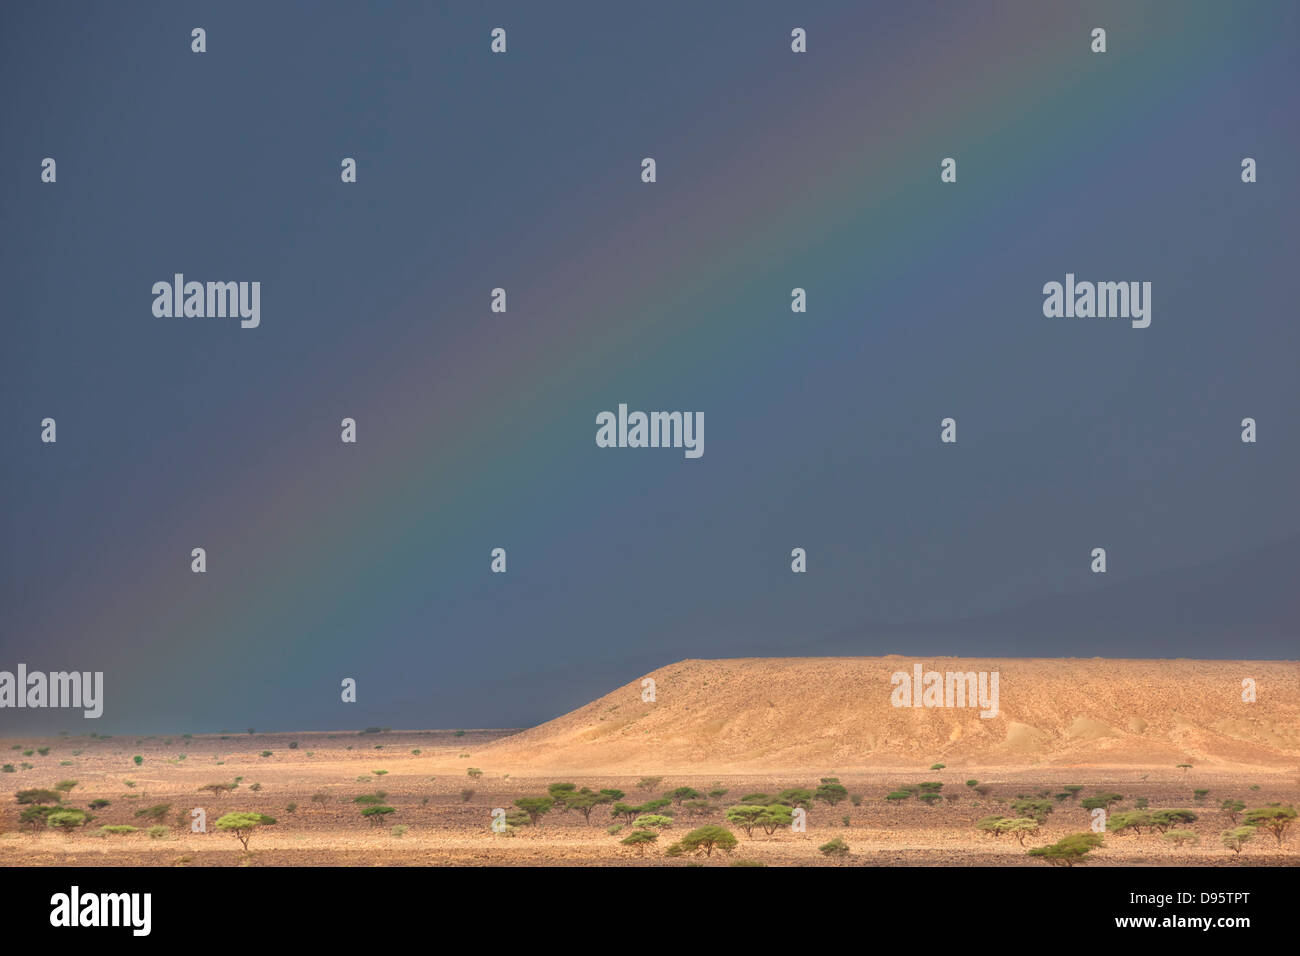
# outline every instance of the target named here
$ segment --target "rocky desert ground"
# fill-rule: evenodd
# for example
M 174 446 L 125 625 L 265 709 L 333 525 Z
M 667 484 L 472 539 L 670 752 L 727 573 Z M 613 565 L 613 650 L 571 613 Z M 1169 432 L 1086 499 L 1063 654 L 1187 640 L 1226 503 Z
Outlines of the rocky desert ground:
M 1219 838 L 1253 808 L 1300 805 L 1300 667 L 1292 662 L 929 659 L 925 670 L 999 673 L 998 715 L 984 718 L 974 708 L 894 706 L 892 675 L 913 670 L 910 657 L 686 661 L 662 668 L 554 721 L 524 731 L 468 729 L 421 731 L 367 728 L 325 732 L 122 735 L 0 740 L 0 865 L 284 866 L 289 865 L 728 865 L 736 863 L 833 866 L 1045 865 L 1026 851 L 1090 829 L 1089 798 L 1113 793 L 1110 813 L 1180 808 L 1196 815 L 1178 844 L 1151 827 L 1106 835 L 1087 865 L 1292 866 L 1300 863 L 1300 828 L 1290 826 L 1280 841 L 1261 829 L 1235 854 Z M 806 831 L 754 828 L 751 836 L 725 816 L 728 807 L 806 789 Z M 66 833 L 23 817 L 18 791 L 53 789 L 61 806 L 87 811 L 93 818 Z M 526 824 L 514 801 L 546 796 L 554 784 L 612 793 L 585 813 L 558 805 Z M 687 832 L 710 823 L 729 828 L 739 841 L 732 851 L 674 856 L 667 849 Z M 976 829 L 985 817 L 1024 817 L 1018 799 L 1051 804 L 1023 843 Z M 612 815 L 618 804 L 634 807 L 656 800 L 669 803 L 648 813 L 671 818 L 644 847 L 624 845 L 633 818 Z M 224 814 L 258 812 L 276 821 L 255 828 L 247 846 L 215 824 Z M 512 814 L 506 832 L 493 832 L 493 810 Z M 837 838 L 848 846 L 847 855 L 826 855 L 819 849 Z M 191 832 L 195 808 L 202 810 L 207 832 Z M 1241 699 L 1244 680 L 1253 681 L 1254 701 Z M 392 809 L 364 816 L 373 805 Z

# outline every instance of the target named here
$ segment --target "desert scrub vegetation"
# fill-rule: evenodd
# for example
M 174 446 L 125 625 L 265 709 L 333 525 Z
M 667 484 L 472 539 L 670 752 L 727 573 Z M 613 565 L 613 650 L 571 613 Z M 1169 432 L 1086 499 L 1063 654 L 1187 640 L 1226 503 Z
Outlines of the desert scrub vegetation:
M 1035 819 L 1040 824 L 1044 823 L 1046 819 L 1053 811 L 1053 805 L 1049 799 L 1035 798 L 1021 798 L 1012 802 L 1011 809 L 1021 817 L 1029 817 Z
M 160 822 L 166 818 L 167 814 L 171 811 L 172 804 L 160 804 L 149 807 L 140 809 L 135 811 L 134 816 L 138 818 L 142 818 L 148 821 Z

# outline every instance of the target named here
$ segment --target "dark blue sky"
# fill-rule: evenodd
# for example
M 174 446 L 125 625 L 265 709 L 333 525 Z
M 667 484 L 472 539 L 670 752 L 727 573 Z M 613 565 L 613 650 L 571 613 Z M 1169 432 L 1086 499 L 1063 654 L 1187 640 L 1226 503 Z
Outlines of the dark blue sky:
M 1292 4 L 915 4 L 387 5 L 13 4 L 0 12 L 0 198 L 5 337 L 0 356 L 0 668 L 104 670 L 109 694 L 99 730 L 515 726 L 543 721 L 674 659 L 775 654 L 1294 657 L 1300 532 L 1295 313 L 1298 9 Z M 155 319 L 150 288 L 178 271 L 195 280 L 262 282 L 262 326 L 244 331 L 234 319 Z M 595 415 L 618 406 L 705 413 L 706 454 L 595 447 Z M 1091 281 L 1151 281 L 1153 324 L 1043 317 L 1041 287 L 1070 273 Z M 63 714 L 4 713 L 6 726 L 82 728 Z M 355 707 L 337 701 L 342 676 L 361 682 Z M 344 415 L 360 423 L 355 447 L 337 440 Z M 490 574 L 488 552 L 508 549 L 508 574 Z M 943 417 L 958 419 L 958 444 L 938 442 Z M 1093 547 L 1108 549 L 1108 574 L 1088 572 Z M 809 53 L 790 52 L 791 27 L 808 29 Z M 1108 28 L 1108 53 L 1089 52 L 1092 27 Z M 358 183 L 339 182 L 342 157 L 358 158 Z M 494 26 L 508 29 L 508 53 L 488 52 Z M 208 573 L 189 572 L 194 546 L 209 549 Z M 807 575 L 789 572 L 794 546 L 809 551 Z M 495 286 L 509 290 L 505 316 L 487 309 Z M 958 182 L 939 183 L 944 156 L 958 158 Z M 809 312 L 790 313 L 794 286 L 808 288 Z M 1258 444 L 1239 441 L 1244 416 L 1259 421 Z M 1259 161 L 1259 182 L 1240 182 L 1243 156 Z M 657 158 L 658 183 L 640 182 L 642 157 Z M 190 52 L 193 26 L 207 28 L 208 53 Z M 44 417 L 58 420 L 58 444 L 39 441 Z M 39 180 L 45 156 L 58 160 L 56 184 Z

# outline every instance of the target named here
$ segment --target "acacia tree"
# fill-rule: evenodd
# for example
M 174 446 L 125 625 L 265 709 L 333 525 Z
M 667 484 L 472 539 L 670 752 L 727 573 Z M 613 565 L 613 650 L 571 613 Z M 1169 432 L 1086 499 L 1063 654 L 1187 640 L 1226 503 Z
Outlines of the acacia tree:
M 1084 858 L 1091 850 L 1103 846 L 1103 841 L 1100 835 L 1092 833 L 1077 833 L 1066 836 L 1054 844 L 1029 850 L 1028 855 L 1044 859 L 1050 864 L 1068 867 L 1084 862 Z
M 1263 808 L 1247 811 L 1243 821 L 1246 825 L 1265 829 L 1273 833 L 1279 847 L 1282 843 L 1285 833 L 1294 822 L 1297 816 L 1297 812 L 1292 806 L 1271 805 Z
M 564 812 L 568 811 L 569 807 L 567 802 L 569 797 L 573 796 L 577 791 L 576 784 L 567 782 L 561 782 L 559 783 L 553 783 L 548 786 L 548 793 L 554 801 L 557 808 Z
M 1037 832 L 1040 826 L 1039 821 L 1031 817 L 1022 817 L 1020 818 L 1006 818 L 998 821 L 996 828 L 998 833 L 1007 833 L 1014 837 L 1023 848 L 1025 837 Z
M 61 808 L 58 807 L 38 804 L 25 807 L 20 813 L 19 818 L 20 825 L 28 826 L 34 833 L 47 826 L 47 817 Z
M 363 807 L 361 814 L 364 818 L 368 819 L 373 826 L 378 826 L 382 824 L 386 816 L 396 812 L 395 808 L 385 805 L 372 805 Z
M 794 807 L 802 807 L 807 808 L 811 807 L 814 797 L 813 791 L 801 788 L 792 788 L 781 791 L 775 802 Z
M 1243 826 L 1222 832 L 1221 837 L 1223 844 L 1235 854 L 1239 854 L 1246 844 L 1257 832 L 1253 826 Z
M 638 851 L 640 855 L 644 855 L 646 848 L 658 841 L 658 834 L 650 830 L 637 830 L 619 842 L 623 845 L 635 847 Z
M 526 797 L 514 800 L 514 805 L 528 814 L 531 824 L 536 826 L 542 815 L 550 811 L 556 801 L 550 797 Z
M 1118 835 L 1128 830 L 1140 835 L 1142 827 L 1150 827 L 1152 822 L 1150 813 L 1138 810 L 1121 813 L 1111 814 L 1106 823 L 1106 829 L 1110 832 Z
M 847 789 L 839 783 L 837 778 L 823 778 L 815 792 L 814 797 L 834 806 L 846 799 L 848 795 Z
M 758 826 L 760 817 L 766 812 L 766 808 L 761 806 L 744 804 L 728 808 L 725 812 L 726 821 L 736 826 L 744 831 L 747 837 L 752 838 L 753 829 Z
M 275 824 L 275 818 L 263 814 L 251 812 L 236 812 L 224 815 L 216 821 L 215 825 L 219 830 L 232 833 L 237 837 L 246 852 L 252 834 L 257 827 Z
M 1237 821 L 1237 815 L 1247 807 L 1243 801 L 1231 799 L 1224 799 L 1220 805 L 1220 809 L 1229 815 L 1231 821 L 1235 825 Z
M 1151 815 L 1150 821 L 1151 825 L 1163 834 L 1170 829 L 1183 825 L 1189 825 L 1198 819 L 1198 815 L 1194 811 L 1179 809 L 1155 810 Z
M 16 791 L 15 798 L 20 805 L 60 803 L 62 796 L 60 792 L 50 789 L 29 789 Z
M 764 830 L 767 835 L 772 835 L 778 828 L 791 826 L 793 819 L 793 809 L 783 804 L 773 804 L 766 807 L 761 808 L 761 813 L 758 818 L 758 823 Z
M 594 792 L 585 787 L 579 791 L 571 793 L 566 793 L 564 800 L 565 808 L 576 810 L 582 814 L 585 820 L 589 821 L 591 812 L 595 807 L 604 803 L 610 799 L 603 794 Z
M 717 825 L 706 825 L 689 832 L 678 844 L 683 851 L 701 853 L 707 857 L 711 855 L 714 849 L 719 849 L 729 854 L 738 844 L 736 837 L 727 828 Z
M 637 817 L 631 825 L 638 830 L 658 830 L 670 828 L 674 822 L 672 817 L 654 814 L 646 814 Z

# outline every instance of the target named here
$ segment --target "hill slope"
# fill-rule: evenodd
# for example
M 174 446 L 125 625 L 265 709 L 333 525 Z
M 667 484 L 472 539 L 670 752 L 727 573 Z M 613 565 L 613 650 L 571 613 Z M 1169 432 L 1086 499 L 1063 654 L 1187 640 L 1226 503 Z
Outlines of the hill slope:
M 1158 660 L 890 658 L 790 658 L 686 660 L 646 674 L 655 682 L 655 702 L 643 702 L 641 678 L 561 717 L 478 749 L 475 758 L 491 764 L 573 771 L 748 771 L 810 769 L 845 771 L 941 761 L 954 766 L 1105 765 L 1171 768 L 1178 764 L 1287 770 L 1300 765 L 1300 664 L 1293 662 Z M 915 662 L 928 671 L 998 671 L 998 715 L 983 719 L 978 708 L 893 706 L 891 674 L 912 671 Z M 1249 677 L 1257 683 L 1257 702 L 1242 702 L 1242 680 Z

